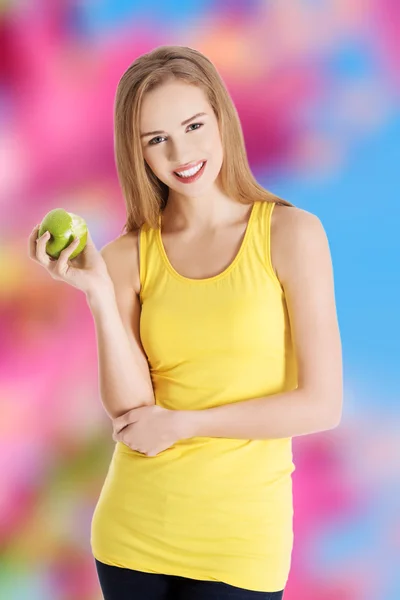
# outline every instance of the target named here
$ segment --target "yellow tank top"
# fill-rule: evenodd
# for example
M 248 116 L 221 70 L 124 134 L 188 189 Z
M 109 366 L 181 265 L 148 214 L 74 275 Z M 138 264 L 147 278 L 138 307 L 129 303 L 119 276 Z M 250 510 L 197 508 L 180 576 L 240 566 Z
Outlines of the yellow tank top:
M 289 574 L 293 541 L 292 473 L 295 468 L 292 458 L 291 438 L 259 440 L 195 437 L 177 443 L 155 457 L 147 457 L 118 442 L 92 519 L 91 546 L 94 557 L 107 564 L 153 573 L 162 573 L 202 580 L 220 581 L 249 590 L 271 592 L 284 589 Z M 164 250 L 160 230 L 143 225 L 140 237 L 141 320 L 140 325 L 141 340 L 147 355 L 157 404 L 169 409 L 198 410 L 291 390 L 297 387 L 297 370 L 284 293 L 272 266 L 270 251 L 270 222 L 275 203 L 255 202 L 240 249 L 229 267 L 218 275 L 200 280 L 183 277 L 172 267 Z

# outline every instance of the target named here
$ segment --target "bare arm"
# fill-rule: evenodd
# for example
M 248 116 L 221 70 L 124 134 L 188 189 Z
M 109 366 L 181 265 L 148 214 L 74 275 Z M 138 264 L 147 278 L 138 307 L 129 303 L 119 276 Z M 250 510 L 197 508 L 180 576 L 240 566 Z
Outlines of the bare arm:
M 131 234 L 117 239 L 103 247 L 101 251 L 114 286 L 106 287 L 86 297 L 92 313 L 96 329 L 99 371 L 100 392 L 103 405 L 108 415 L 113 419 L 134 408 L 141 406 L 155 404 L 154 394 L 146 356 L 142 347 L 139 334 L 140 302 L 135 286 L 138 276 L 137 247 L 137 235 Z
M 328 240 L 321 222 L 316 216 L 302 210 L 284 207 L 285 217 L 278 236 L 273 241 L 279 258 L 276 262 L 281 283 L 284 288 L 298 363 L 298 388 L 294 390 L 199 411 L 183 411 L 182 423 L 185 436 L 222 437 L 244 439 L 262 439 L 300 436 L 334 428 L 340 423 L 343 402 L 342 361 L 341 342 L 336 313 L 333 272 Z

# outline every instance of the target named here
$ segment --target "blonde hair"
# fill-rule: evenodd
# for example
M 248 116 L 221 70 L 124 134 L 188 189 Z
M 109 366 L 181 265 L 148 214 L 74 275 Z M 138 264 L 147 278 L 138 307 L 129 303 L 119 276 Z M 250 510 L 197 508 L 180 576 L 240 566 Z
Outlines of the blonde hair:
M 137 229 L 145 222 L 152 228 L 157 228 L 159 215 L 167 203 L 169 188 L 156 177 L 144 160 L 139 132 L 140 109 L 145 93 L 174 78 L 202 88 L 205 92 L 218 121 L 223 149 L 223 160 L 220 176 L 222 189 L 228 196 L 243 204 L 250 204 L 256 201 L 274 202 L 288 206 L 295 206 L 258 185 L 249 167 L 242 130 L 238 114 L 231 98 L 220 76 L 212 62 L 197 50 L 184 46 L 161 46 L 148 53 L 139 56 L 128 68 L 122 76 L 117 87 L 114 110 L 114 144 L 116 167 L 126 206 L 127 219 L 123 228 L 127 233 Z

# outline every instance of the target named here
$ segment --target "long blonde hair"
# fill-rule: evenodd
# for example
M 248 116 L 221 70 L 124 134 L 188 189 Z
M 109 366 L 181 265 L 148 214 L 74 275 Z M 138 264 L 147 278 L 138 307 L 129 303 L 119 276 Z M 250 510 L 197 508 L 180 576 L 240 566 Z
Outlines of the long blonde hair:
M 274 202 L 288 206 L 294 205 L 270 192 L 257 183 L 249 167 L 240 120 L 232 100 L 220 76 L 212 62 L 197 50 L 184 46 L 161 46 L 148 53 L 139 56 L 128 68 L 122 76 L 117 87 L 114 109 L 114 144 L 116 167 L 126 206 L 127 219 L 123 229 L 127 233 L 137 229 L 145 222 L 152 228 L 157 228 L 159 215 L 167 203 L 169 188 L 153 173 L 144 160 L 139 132 L 139 122 L 141 105 L 145 93 L 173 78 L 201 87 L 205 92 L 217 118 L 221 135 L 223 151 L 223 162 L 220 175 L 222 188 L 225 194 L 243 204 L 250 204 L 256 201 Z

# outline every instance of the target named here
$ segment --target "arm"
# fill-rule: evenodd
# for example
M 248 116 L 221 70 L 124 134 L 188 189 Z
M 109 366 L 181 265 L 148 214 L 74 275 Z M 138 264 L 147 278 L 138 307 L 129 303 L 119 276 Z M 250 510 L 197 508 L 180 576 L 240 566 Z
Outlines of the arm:
M 93 316 L 96 330 L 99 370 L 100 391 L 103 405 L 108 415 L 113 419 L 130 410 L 141 406 L 155 404 L 153 389 L 146 357 L 141 344 L 139 332 L 140 302 L 133 283 L 137 274 L 137 242 L 131 234 L 117 239 L 102 248 L 101 253 L 106 263 L 113 285 L 100 289 L 94 294 L 87 296 L 87 301 Z
M 304 435 L 334 428 L 340 423 L 342 404 L 342 367 L 341 344 L 335 306 L 333 273 L 328 241 L 321 222 L 315 215 L 296 208 L 279 207 L 283 216 L 273 243 L 276 254 L 275 263 L 285 295 L 298 364 L 298 388 L 292 391 L 198 411 L 184 411 L 180 417 L 183 432 L 191 437 L 197 436 L 248 439 L 280 438 Z
M 296 389 L 292 391 L 197 411 L 183 411 L 184 415 L 180 415 L 181 424 L 178 429 L 183 431 L 182 439 L 189 437 L 214 437 L 257 440 L 262 439 L 270 439 L 300 436 L 334 428 L 338 423 L 333 418 L 329 419 L 319 410 L 318 401 L 304 390 Z

